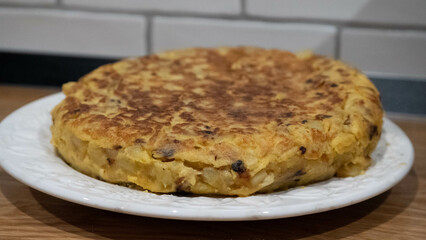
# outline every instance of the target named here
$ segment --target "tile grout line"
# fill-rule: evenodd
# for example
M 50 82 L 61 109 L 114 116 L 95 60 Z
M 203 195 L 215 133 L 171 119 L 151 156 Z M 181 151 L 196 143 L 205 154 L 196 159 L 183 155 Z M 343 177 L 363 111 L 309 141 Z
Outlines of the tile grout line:
M 146 44 L 146 51 L 147 55 L 153 54 L 151 53 L 153 52 L 152 45 L 152 38 L 153 20 L 153 16 L 149 15 L 145 15 L 146 21 L 146 28 L 145 32 Z
M 335 42 L 336 40 L 335 45 L 335 54 L 334 58 L 336 59 L 340 59 L 341 57 L 341 37 L 342 27 L 340 26 L 336 26 L 337 32 L 336 30 Z
M 240 15 L 242 18 L 242 19 L 246 19 L 245 18 L 247 15 L 247 11 L 246 7 L 247 5 L 246 0 L 240 0 L 240 6 L 241 10 Z

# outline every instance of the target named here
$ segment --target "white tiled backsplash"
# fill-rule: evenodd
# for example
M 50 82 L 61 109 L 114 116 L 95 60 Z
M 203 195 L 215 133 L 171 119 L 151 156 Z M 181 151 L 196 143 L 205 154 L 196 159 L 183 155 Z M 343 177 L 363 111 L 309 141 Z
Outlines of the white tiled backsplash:
M 28 9 L 4 8 L 0 10 L 0 44 L 2 49 L 22 51 L 54 53 L 77 55 L 96 55 L 112 57 L 116 57 L 142 55 L 146 53 L 146 47 L 144 34 L 146 31 L 146 21 L 143 16 L 127 15 L 119 15 L 107 13 L 93 13 L 69 11 L 38 9 Z
M 303 24 L 297 23 L 269 23 L 254 21 L 228 20 L 189 18 L 161 17 L 155 17 L 152 22 L 152 48 L 153 52 L 157 52 L 177 48 L 185 48 L 195 46 L 212 46 L 229 45 L 233 46 L 242 45 L 250 45 L 259 46 L 267 48 L 279 48 L 294 51 L 300 51 L 307 48 L 312 49 L 321 54 L 332 56 L 335 54 L 335 36 L 337 31 L 335 27 L 326 25 Z
M 347 22 L 378 23 L 386 23 L 394 25 L 408 24 L 419 25 L 426 25 L 426 0 L 247 0 L 247 13 L 254 16 L 288 18 L 332 20 Z
M 36 5 L 53 5 L 58 1 L 54 0 L 0 0 L 0 4 L 6 3 L 7 4 L 19 4 Z
M 420 77 L 426 76 L 426 31 L 398 30 L 383 30 L 371 29 L 345 28 L 341 34 L 341 48 L 340 57 L 353 65 L 373 74 L 392 73 L 402 76 L 410 75 Z
M 371 74 L 387 76 L 394 75 L 426 79 L 426 0 L 184 0 L 0 0 L 0 50 L 12 52 L 26 52 L 99 57 L 120 57 L 140 55 L 170 49 L 197 46 L 252 45 L 296 51 L 308 48 L 318 53 L 342 59 Z

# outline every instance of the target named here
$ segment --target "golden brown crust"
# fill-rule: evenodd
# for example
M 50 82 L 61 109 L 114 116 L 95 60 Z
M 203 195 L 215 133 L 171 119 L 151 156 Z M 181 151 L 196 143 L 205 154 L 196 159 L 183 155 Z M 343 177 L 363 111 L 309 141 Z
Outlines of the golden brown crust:
M 72 136 L 84 142 L 88 142 L 104 149 L 112 149 L 118 152 L 137 146 L 150 155 L 150 160 L 163 163 L 178 162 L 199 172 L 194 181 L 202 179 L 203 170 L 208 167 L 230 170 L 234 177 L 233 186 L 227 186 L 230 190 L 219 190 L 215 193 L 245 195 L 261 190 L 271 190 L 282 187 L 275 183 L 291 167 L 286 158 L 303 162 L 297 168 L 305 168 L 313 160 L 327 162 L 334 170 L 327 170 L 327 177 L 337 174 L 343 176 L 354 175 L 348 163 L 352 161 L 353 165 L 362 166 L 355 174 L 362 172 L 368 165 L 368 158 L 379 138 L 382 121 L 382 110 L 378 91 L 370 81 L 358 71 L 340 62 L 313 55 L 297 56 L 289 52 L 248 47 L 239 48 L 189 49 L 167 52 L 157 55 L 128 59 L 101 67 L 75 82 L 64 85 L 63 90 L 68 97 L 53 110 L 53 142 L 58 148 L 55 133 L 60 134 L 59 127 L 69 130 Z M 266 186 L 255 187 L 243 181 L 247 181 L 266 169 L 275 173 L 273 181 Z M 187 184 L 186 176 L 181 176 L 173 188 L 192 192 L 193 184 Z M 342 164 L 334 160 L 339 157 L 345 159 Z M 362 160 L 349 160 L 345 154 Z M 157 192 L 148 186 L 141 186 Z

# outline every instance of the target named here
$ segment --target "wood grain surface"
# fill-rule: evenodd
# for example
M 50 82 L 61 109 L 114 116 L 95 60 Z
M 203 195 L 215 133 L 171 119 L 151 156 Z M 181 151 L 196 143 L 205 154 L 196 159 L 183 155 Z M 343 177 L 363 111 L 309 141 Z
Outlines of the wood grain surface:
M 426 118 L 418 118 L 414 119 L 399 117 L 393 119 L 406 133 L 414 144 L 415 152 L 415 163 L 409 174 L 397 185 L 392 189 L 372 199 L 345 208 L 317 214 L 283 219 L 260 221 L 236 222 L 214 222 L 186 221 L 159 219 L 128 215 L 96 209 L 75 204 L 50 196 L 28 187 L 17 181 L 0 169 L 0 239 L 141 239 L 302 239 L 426 239 Z M 0 85 L 0 120 L 7 116 L 12 111 L 33 100 L 59 91 L 59 88 L 46 88 L 23 86 Z

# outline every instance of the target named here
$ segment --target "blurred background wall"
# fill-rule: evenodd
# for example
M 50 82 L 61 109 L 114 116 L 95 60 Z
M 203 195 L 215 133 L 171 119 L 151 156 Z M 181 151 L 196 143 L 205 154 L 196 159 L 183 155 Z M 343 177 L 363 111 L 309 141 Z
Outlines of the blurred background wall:
M 60 85 L 65 82 L 72 81 L 100 65 L 118 60 L 123 57 L 144 55 L 169 49 L 199 46 L 250 45 L 295 51 L 311 49 L 320 54 L 340 59 L 359 68 L 369 76 L 380 90 L 386 111 L 426 115 L 426 0 L 153 0 L 0 0 L 0 83 L 43 85 Z

